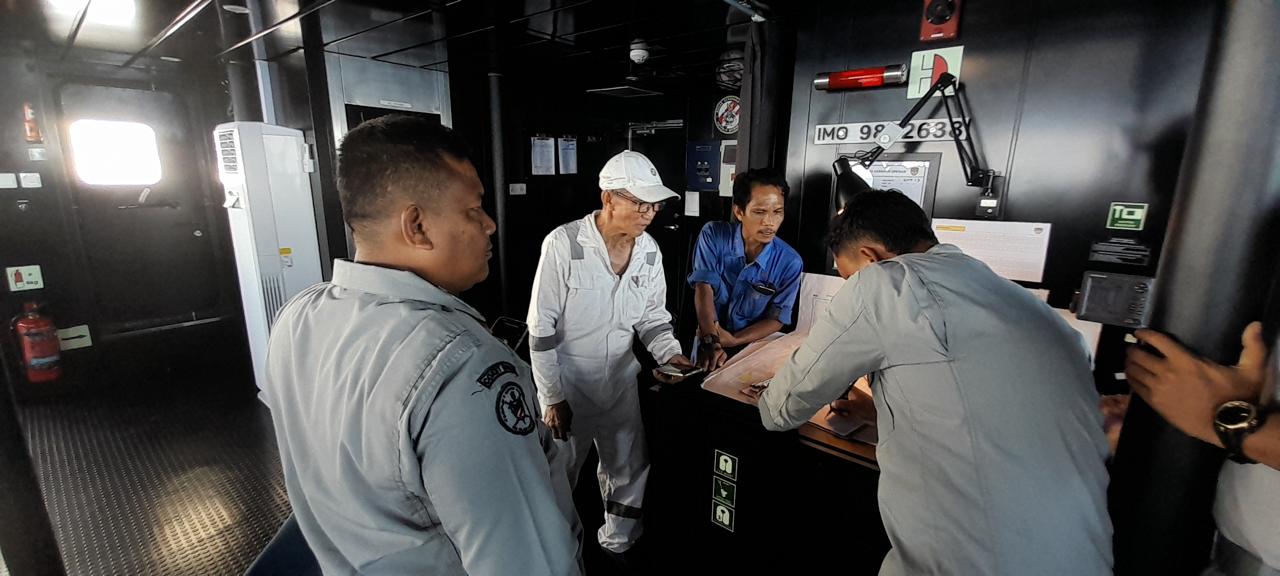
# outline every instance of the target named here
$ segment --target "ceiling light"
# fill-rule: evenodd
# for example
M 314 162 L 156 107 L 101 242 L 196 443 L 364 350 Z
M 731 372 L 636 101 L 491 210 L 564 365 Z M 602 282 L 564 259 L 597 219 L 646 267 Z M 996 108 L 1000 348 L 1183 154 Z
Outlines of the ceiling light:
M 245 15 L 250 14 L 250 10 L 247 7 L 235 4 L 222 4 L 222 9 L 229 12 L 237 14 Z
M 118 27 L 130 27 L 134 25 L 136 10 L 135 0 L 93 0 L 89 5 L 89 9 L 85 19 L 86 23 Z M 46 0 L 54 12 L 60 15 L 71 18 L 76 16 L 89 0 Z

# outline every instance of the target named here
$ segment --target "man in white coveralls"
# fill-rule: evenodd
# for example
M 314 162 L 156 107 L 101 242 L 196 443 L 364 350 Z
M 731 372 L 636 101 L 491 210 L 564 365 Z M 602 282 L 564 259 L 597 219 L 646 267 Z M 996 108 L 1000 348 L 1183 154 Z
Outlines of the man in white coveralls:
M 629 550 L 642 534 L 642 504 L 649 467 L 639 405 L 637 377 L 641 367 L 631 348 L 637 336 L 658 363 L 689 366 L 673 333 L 666 305 L 666 280 L 659 246 L 645 231 L 665 201 L 679 196 L 664 186 L 653 164 L 642 154 L 627 150 L 610 159 L 599 174 L 602 209 L 555 229 L 544 240 L 528 313 L 534 379 L 547 424 L 572 452 L 569 476 L 574 484 L 593 443 L 599 455 L 598 479 L 605 509 L 605 521 L 598 534 L 600 547 L 618 555 Z

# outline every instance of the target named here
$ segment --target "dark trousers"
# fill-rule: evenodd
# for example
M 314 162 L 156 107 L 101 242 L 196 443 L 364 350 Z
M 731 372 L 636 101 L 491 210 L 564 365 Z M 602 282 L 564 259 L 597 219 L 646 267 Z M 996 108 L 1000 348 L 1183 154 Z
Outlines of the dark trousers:
M 322 572 L 299 527 L 295 517 L 291 514 L 246 572 L 246 576 L 266 576 L 275 575 L 320 576 Z

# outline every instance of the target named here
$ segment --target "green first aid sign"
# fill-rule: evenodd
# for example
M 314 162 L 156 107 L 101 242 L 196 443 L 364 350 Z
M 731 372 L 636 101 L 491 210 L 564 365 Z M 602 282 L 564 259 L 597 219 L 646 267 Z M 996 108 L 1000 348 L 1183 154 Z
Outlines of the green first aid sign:
M 1106 228 L 1110 229 L 1139 231 L 1143 230 L 1148 211 L 1148 203 L 1127 203 L 1115 202 L 1110 205 Z

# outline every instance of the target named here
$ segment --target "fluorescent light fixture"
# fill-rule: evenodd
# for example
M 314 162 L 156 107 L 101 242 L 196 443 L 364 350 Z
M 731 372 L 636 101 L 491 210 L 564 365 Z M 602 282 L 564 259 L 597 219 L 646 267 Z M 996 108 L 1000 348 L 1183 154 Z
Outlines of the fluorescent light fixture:
M 160 181 L 162 174 L 156 135 L 153 129 L 144 123 L 83 119 L 72 123 L 68 131 L 72 152 L 72 159 L 78 178 L 86 184 L 108 186 L 151 185 Z
M 131 27 L 135 24 L 136 10 L 136 0 L 92 0 L 85 19 L 86 23 L 117 27 Z M 54 12 L 72 19 L 89 0 L 46 0 Z

